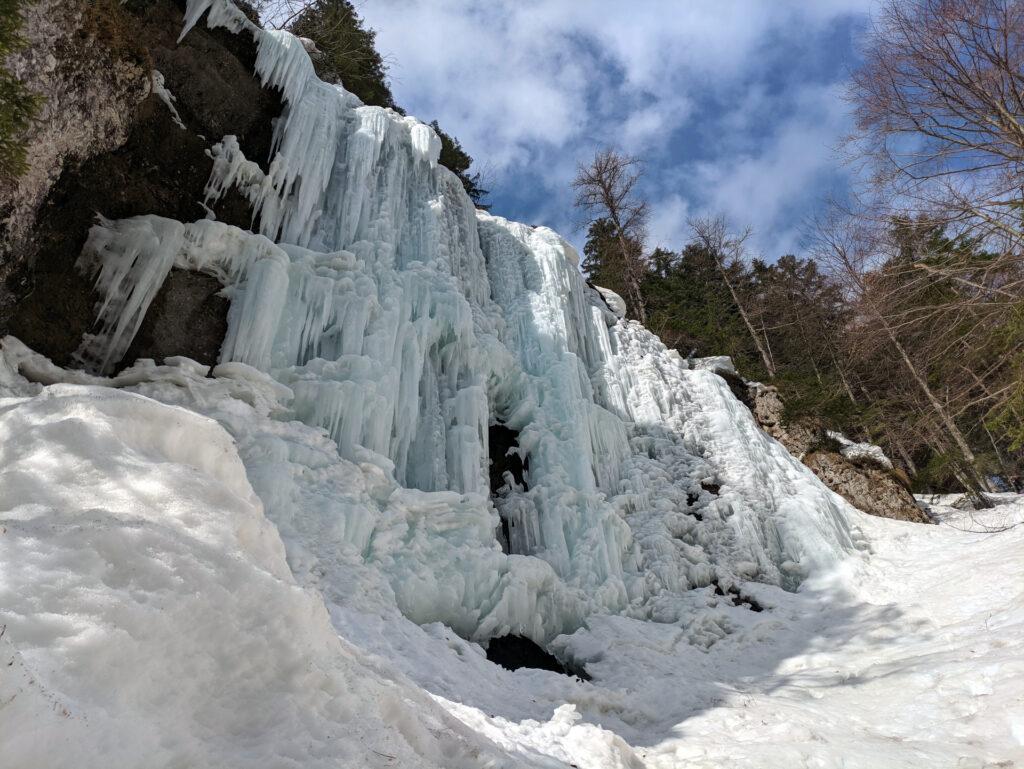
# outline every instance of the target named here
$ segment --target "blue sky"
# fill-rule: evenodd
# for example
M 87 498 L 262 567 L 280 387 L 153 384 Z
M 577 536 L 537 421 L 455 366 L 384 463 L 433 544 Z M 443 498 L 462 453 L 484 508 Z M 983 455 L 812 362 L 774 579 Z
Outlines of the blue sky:
M 688 216 L 723 212 L 733 225 L 753 227 L 752 250 L 770 259 L 799 249 L 802 225 L 828 195 L 843 195 L 852 178 L 835 149 L 850 128 L 849 108 L 843 98 L 845 80 L 855 63 L 858 41 L 866 27 L 872 0 L 526 0 L 515 2 L 467 0 L 361 0 L 358 9 L 378 35 L 378 47 L 388 60 L 395 99 L 418 118 L 437 121 L 460 140 L 487 178 L 493 212 L 517 220 L 554 227 L 579 245 L 582 241 L 570 186 L 576 165 L 607 144 L 638 156 L 645 162 L 644 193 L 651 203 L 650 245 L 678 249 L 686 239 Z

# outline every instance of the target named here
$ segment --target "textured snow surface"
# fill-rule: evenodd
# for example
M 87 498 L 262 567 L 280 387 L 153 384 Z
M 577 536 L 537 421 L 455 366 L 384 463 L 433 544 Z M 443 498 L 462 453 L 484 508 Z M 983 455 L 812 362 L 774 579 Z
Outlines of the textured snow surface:
M 0 401 L 0 628 L 0 754 L 11 767 L 66 766 L 720 766 L 944 766 L 939 756 L 1001 757 L 1021 740 L 1010 696 L 1021 680 L 1019 640 L 990 646 L 993 668 L 969 687 L 967 646 L 981 637 L 977 618 L 1004 611 L 1020 566 L 993 560 L 994 578 L 962 600 L 948 574 L 937 592 L 902 557 L 976 558 L 989 553 L 970 533 L 868 522 L 763 432 L 713 369 L 694 369 L 581 278 L 575 251 L 552 230 L 527 227 L 475 210 L 455 176 L 437 164 L 440 143 L 431 128 L 317 80 L 302 42 L 286 33 L 258 31 L 226 0 L 189 0 L 185 30 L 202 21 L 257 37 L 257 75 L 283 92 L 287 110 L 275 126 L 275 155 L 265 174 L 228 135 L 214 147 L 210 198 L 237 186 L 257 210 L 252 233 L 211 220 L 186 223 L 150 216 L 96 224 L 80 261 L 103 295 L 96 331 L 77 352 L 84 371 L 61 370 L 11 337 L 2 342 Z M 227 336 L 213 371 L 190 360 L 143 361 L 113 374 L 167 275 L 175 267 L 212 273 L 231 300 Z M 529 636 L 595 677 L 591 684 L 543 671 L 508 672 L 487 662 L 481 643 L 509 632 Z M 515 433 L 527 470 L 521 484 L 510 473 L 492 496 L 488 430 L 499 423 Z M 907 591 L 887 593 L 888 569 L 907 577 Z M 979 718 L 951 729 L 968 702 Z M 889 698 L 892 718 L 863 698 Z M 1010 613 L 999 626 L 1019 630 L 1020 615 Z M 991 549 L 1021 542 L 1013 529 Z M 948 752 L 922 748 L 929 734 Z M 964 644 L 939 641 L 955 629 Z
M 840 433 L 833 431 L 827 431 L 828 436 L 840 444 L 840 453 L 848 459 L 855 461 L 865 459 L 888 469 L 893 469 L 892 461 L 885 454 L 882 448 L 874 444 L 856 442 L 852 441 Z
M 295 584 L 276 528 L 267 521 L 229 435 L 212 419 L 135 394 L 89 386 L 57 385 L 28 400 L 0 400 L 0 497 L 3 501 L 0 549 L 0 656 L 0 751 L 4 767 L 326 766 L 516 766 L 406 681 L 396 681 L 334 632 L 323 600 Z
M 586 667 L 591 683 L 533 669 L 510 672 L 488 663 L 481 648 L 440 623 L 415 624 L 396 610 L 385 579 L 359 555 L 338 547 L 340 521 L 313 515 L 273 526 L 260 507 L 279 475 L 272 448 L 282 439 L 310 456 L 332 457 L 331 442 L 307 426 L 270 419 L 280 385 L 241 364 L 226 364 L 212 377 L 190 360 L 136 366 L 110 381 L 58 369 L 8 338 L 0 378 L 11 397 L 0 400 L 0 743 L 5 767 L 349 766 L 806 767 L 997 767 L 1024 759 L 1024 498 L 1004 494 L 992 511 L 969 512 L 933 505 L 939 527 L 866 519 L 874 553 L 806 582 L 797 594 L 761 583 L 739 582 L 735 598 L 703 587 L 687 592 L 678 622 L 658 623 L 617 615 L 591 615 L 583 629 L 554 639 L 553 651 Z M 35 381 L 77 381 L 43 387 L 11 372 L 10 362 Z M 328 464 L 309 460 L 305 473 Z M 352 466 L 352 495 L 361 472 Z

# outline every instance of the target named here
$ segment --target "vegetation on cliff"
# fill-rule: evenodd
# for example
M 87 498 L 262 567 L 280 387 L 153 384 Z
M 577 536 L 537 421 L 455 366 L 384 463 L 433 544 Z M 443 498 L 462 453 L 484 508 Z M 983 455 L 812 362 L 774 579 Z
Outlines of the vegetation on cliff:
M 5 66 L 4 60 L 24 44 L 20 32 L 23 21 L 21 4 L 23 0 L 0 0 L 0 180 L 16 178 L 25 166 L 25 149 L 22 134 L 29 124 L 38 106 L 39 96 L 30 92 Z

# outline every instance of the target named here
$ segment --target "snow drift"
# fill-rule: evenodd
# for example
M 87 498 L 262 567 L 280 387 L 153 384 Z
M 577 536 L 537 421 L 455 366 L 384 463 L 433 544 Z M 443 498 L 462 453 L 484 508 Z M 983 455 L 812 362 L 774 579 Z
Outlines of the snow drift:
M 410 765 L 475 765 L 480 747 L 460 744 L 459 728 L 423 695 L 380 679 L 333 630 L 323 604 L 297 586 L 288 569 L 281 540 L 263 515 L 229 435 L 211 419 L 134 394 L 96 387 L 52 386 L 28 401 L 4 400 L 0 406 L 0 475 L 4 529 L 0 541 L 0 616 L 6 639 L 1 639 L 0 716 L 4 766 L 97 767 L 150 766 L 287 766 L 388 765 L 380 756 L 397 756 Z M 451 735 L 439 740 L 429 730 Z

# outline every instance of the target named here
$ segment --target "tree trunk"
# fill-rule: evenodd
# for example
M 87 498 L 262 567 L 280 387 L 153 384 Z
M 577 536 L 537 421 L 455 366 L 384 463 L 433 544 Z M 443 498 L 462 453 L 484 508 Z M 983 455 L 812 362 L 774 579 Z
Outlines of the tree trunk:
M 646 326 L 647 322 L 646 308 L 639 281 L 636 274 L 636 264 L 618 219 L 618 215 L 613 215 L 612 220 L 616 227 L 618 240 L 622 254 L 626 275 L 626 281 L 640 323 Z
M 966 464 L 977 476 L 980 487 L 984 490 L 989 490 L 987 480 L 978 472 L 976 458 L 962 433 L 948 414 L 912 361 L 900 342 L 896 338 L 887 325 L 886 330 L 889 337 L 912 377 L 918 385 L 965 460 Z
M 749 318 L 742 303 L 729 278 L 719 255 L 715 255 L 716 264 L 746 327 L 750 336 L 756 347 L 762 359 L 770 379 L 775 377 L 775 368 L 757 332 Z
M 976 478 L 978 487 L 984 491 L 990 490 L 988 482 L 978 470 L 975 456 L 962 433 L 933 392 L 925 379 L 911 359 L 905 349 L 880 312 L 872 305 L 871 310 L 885 331 L 888 338 L 911 376 L 918 386 L 965 461 L 967 467 Z
M 900 440 L 890 434 L 890 442 L 895 448 L 897 453 L 903 461 L 908 473 L 911 478 L 917 478 L 918 470 L 912 458 Z
M 837 358 L 834 353 L 830 353 L 835 367 L 839 375 L 844 388 L 851 402 L 856 404 L 858 401 L 852 389 L 844 369 L 839 363 Z

